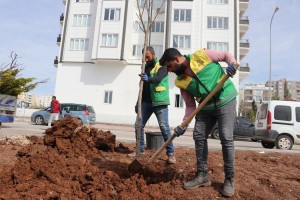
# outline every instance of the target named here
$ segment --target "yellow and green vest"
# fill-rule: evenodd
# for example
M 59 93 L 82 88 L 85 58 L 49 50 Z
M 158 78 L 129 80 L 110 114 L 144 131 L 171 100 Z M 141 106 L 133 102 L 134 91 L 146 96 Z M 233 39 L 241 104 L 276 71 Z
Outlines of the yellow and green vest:
M 192 70 L 195 74 L 196 78 L 191 77 L 187 75 L 182 75 L 177 77 L 175 81 L 176 86 L 185 90 L 191 93 L 196 99 L 199 103 L 207 97 L 209 93 L 213 90 L 225 74 L 224 70 L 222 68 L 219 63 L 213 62 L 210 59 L 206 54 L 205 49 L 202 49 L 190 55 L 185 55 L 190 62 L 190 66 Z M 235 98 L 238 94 L 236 90 L 234 85 L 230 79 L 228 79 L 217 93 L 213 97 L 201 110 L 211 110 L 222 107 Z
M 150 81 L 150 89 L 152 102 L 152 106 L 169 105 L 170 103 L 169 94 L 169 90 L 168 75 L 164 77 L 161 82 L 157 83 L 151 83 Z M 155 77 L 157 74 L 160 67 L 161 67 L 157 59 L 156 58 L 156 63 L 152 70 L 150 72 L 150 77 Z

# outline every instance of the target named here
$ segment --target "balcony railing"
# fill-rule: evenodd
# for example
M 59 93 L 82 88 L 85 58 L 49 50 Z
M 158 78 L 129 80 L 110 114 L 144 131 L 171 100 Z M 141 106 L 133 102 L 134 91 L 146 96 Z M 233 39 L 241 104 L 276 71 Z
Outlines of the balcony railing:
M 239 0 L 239 2 L 242 2 L 249 3 L 249 0 Z
M 60 23 L 62 24 L 64 20 L 64 14 L 62 13 L 60 17 Z
M 243 16 L 240 20 L 240 24 L 249 25 L 249 21 L 248 16 Z
M 58 56 L 56 56 L 54 60 L 54 64 L 57 68 L 58 62 Z
M 57 38 L 57 45 L 60 45 L 61 39 L 61 34 L 59 34 L 59 36 Z
M 244 39 L 240 41 L 240 47 L 247 48 L 251 47 L 250 46 L 249 40 L 248 39 Z

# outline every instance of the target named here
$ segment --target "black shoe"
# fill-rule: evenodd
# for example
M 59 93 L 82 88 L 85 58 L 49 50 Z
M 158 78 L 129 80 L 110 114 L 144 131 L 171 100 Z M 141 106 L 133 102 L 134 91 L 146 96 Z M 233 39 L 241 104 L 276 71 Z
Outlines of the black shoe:
M 211 185 L 211 182 L 209 177 L 207 173 L 199 173 L 196 178 L 191 181 L 184 183 L 184 184 L 183 188 L 187 190 L 200 187 L 203 186 L 207 186 Z
M 224 183 L 224 187 L 222 191 L 222 194 L 227 197 L 232 197 L 234 194 L 235 189 L 234 188 L 234 179 L 232 178 L 225 178 Z

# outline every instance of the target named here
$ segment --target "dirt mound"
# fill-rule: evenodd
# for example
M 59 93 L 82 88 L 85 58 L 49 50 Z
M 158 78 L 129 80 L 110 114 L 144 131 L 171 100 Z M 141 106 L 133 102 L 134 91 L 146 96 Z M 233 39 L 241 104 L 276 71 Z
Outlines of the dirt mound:
M 182 183 L 193 178 L 195 171 L 195 150 L 181 147 L 176 149 L 176 158 L 178 162 L 174 165 L 166 165 L 166 155 L 162 155 L 141 172 L 135 174 L 128 172 L 128 166 L 133 160 L 127 154 L 134 152 L 134 144 L 117 144 L 115 136 L 110 131 L 105 132 L 88 126 L 80 126 L 80 122 L 73 118 L 67 118 L 56 122 L 52 128 L 47 129 L 43 138 L 31 137 L 30 140 L 32 144 L 22 148 L 18 147 L 10 146 L 0 146 L 1 159 L 9 157 L 4 156 L 14 148 L 18 158 L 6 164 L 0 164 L 0 199 L 87 199 L 210 199 L 223 198 L 220 194 L 224 177 L 222 156 L 220 152 L 209 152 L 209 173 L 212 178 L 212 186 L 188 191 L 182 189 Z M 298 177 L 300 165 L 300 155 L 266 154 L 260 154 L 252 152 L 236 152 L 236 194 L 232 199 L 297 199 L 300 195 L 300 181 Z M 140 159 L 146 162 L 154 152 L 146 150 L 146 154 Z

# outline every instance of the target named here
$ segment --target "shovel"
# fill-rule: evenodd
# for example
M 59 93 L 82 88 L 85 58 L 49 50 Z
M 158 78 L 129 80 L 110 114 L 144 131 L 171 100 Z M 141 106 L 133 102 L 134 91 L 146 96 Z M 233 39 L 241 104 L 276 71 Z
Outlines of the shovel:
M 224 74 L 221 80 L 216 86 L 209 94 L 197 107 L 181 124 L 180 126 L 182 129 L 186 127 L 192 120 L 194 117 L 205 105 L 219 90 L 227 80 L 228 80 L 229 76 Z M 172 141 L 176 136 L 176 135 L 174 132 L 169 139 L 168 139 L 144 165 L 137 159 L 136 159 L 128 166 L 128 170 L 135 173 L 136 172 L 140 171 L 144 166 L 146 166 L 154 160 Z M 240 66 L 237 64 L 234 65 L 235 69 L 236 69 Z

